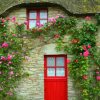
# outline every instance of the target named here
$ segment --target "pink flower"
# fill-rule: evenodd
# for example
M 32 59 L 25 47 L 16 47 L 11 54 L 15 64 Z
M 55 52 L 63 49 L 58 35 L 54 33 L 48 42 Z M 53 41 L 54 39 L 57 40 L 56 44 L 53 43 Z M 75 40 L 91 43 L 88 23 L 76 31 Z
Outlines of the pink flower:
M 10 71 L 9 74 L 11 76 L 15 73 L 12 71 Z
M 13 34 L 11 35 L 15 37 L 16 35 L 17 34 Z
M 37 23 L 36 22 L 36 26 L 39 28 L 43 26 L 43 24 Z
M 83 75 L 82 77 L 85 81 L 86 79 L 87 81 L 88 77 L 87 75 Z
M 88 57 L 89 53 L 89 51 L 87 49 L 83 54 L 84 57 Z
M 53 16 L 51 19 L 50 17 L 48 21 L 52 23 L 55 23 L 56 21 L 56 20 Z
M 54 37 L 56 39 L 60 37 L 60 35 L 59 34 L 55 34 Z
M 99 74 L 99 71 L 96 71 L 96 74 Z
M 87 49 L 91 48 L 91 45 L 86 46 L 89 48 Z
M 100 76 L 96 76 L 96 80 L 99 81 L 100 81 Z
M 1 20 L 3 24 L 6 20 L 5 19 L 1 19 Z
M 0 64 L 2 64 L 2 61 L 0 61 Z
M 10 19 L 10 17 L 7 17 L 6 20 L 9 21 Z
M 9 92 L 8 90 L 7 95 L 12 96 L 13 94 L 10 90 Z
M 6 58 L 3 56 L 1 56 L 1 60 L 6 61 Z
M 11 62 L 10 60 L 8 63 L 9 65 L 13 63 Z
M 7 48 L 8 47 L 8 43 L 4 42 L 2 45 L 3 48 Z
M 11 20 L 13 22 L 17 21 L 16 20 L 16 17 L 14 15 Z
M 12 58 L 12 55 L 8 55 L 7 59 L 9 62 Z
M 80 53 L 80 56 L 82 56 L 82 53 Z
M 70 60 L 68 58 L 67 61 L 68 65 L 70 62 Z
M 57 19 L 59 18 L 59 15 L 58 15 L 54 18 Z
M 1 70 L 0 72 L 0 76 L 2 74 Z
M 91 20 L 91 17 L 90 16 L 86 16 L 85 19 L 86 20 Z
M 1 91 L 4 89 L 0 88 L 0 92 Z
M 25 21 L 24 24 L 27 25 L 28 25 L 28 21 Z

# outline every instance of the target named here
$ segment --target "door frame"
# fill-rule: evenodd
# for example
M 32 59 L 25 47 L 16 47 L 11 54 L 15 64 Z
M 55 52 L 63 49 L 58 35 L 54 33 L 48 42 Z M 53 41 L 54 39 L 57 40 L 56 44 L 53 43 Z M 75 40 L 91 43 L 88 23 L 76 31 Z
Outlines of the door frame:
M 52 82 L 54 78 L 55 79 L 59 79 L 57 80 L 61 79 L 65 79 L 64 80 L 66 79 L 66 84 L 67 89 L 66 87 L 67 94 L 66 92 L 67 96 L 67 100 L 68 100 L 68 73 L 67 60 L 67 55 L 65 54 L 56 54 L 52 55 L 44 55 L 44 100 L 45 100 L 45 83 L 46 79 L 51 79 Z M 64 62 L 65 61 L 64 65 L 65 67 L 64 66 L 65 70 L 65 76 L 54 76 L 56 77 L 52 76 L 47 77 L 47 59 L 46 61 L 47 57 L 64 57 L 65 58 Z

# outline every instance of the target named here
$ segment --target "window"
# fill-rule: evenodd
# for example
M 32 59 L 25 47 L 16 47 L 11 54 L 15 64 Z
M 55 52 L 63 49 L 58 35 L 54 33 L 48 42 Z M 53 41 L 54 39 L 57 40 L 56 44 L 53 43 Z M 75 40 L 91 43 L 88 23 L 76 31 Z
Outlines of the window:
M 53 56 L 46 56 L 45 61 L 46 59 L 46 65 L 45 63 L 46 69 L 46 76 L 49 77 L 64 77 L 66 73 L 65 74 L 66 66 L 66 56 L 64 55 L 65 56 L 61 55 L 63 56 L 57 55 Z
M 29 9 L 31 10 L 27 10 L 27 15 L 28 27 L 26 28 L 32 28 L 37 26 L 38 25 L 42 24 L 42 25 L 46 23 L 48 18 L 47 11 L 47 9 Z

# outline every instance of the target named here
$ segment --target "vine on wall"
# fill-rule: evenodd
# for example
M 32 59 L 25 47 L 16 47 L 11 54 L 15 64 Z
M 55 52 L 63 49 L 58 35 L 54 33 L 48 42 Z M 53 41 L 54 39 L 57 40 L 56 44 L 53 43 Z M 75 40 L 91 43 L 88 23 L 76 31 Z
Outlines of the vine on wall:
M 99 50 L 96 45 L 96 38 L 98 27 L 98 21 L 97 19 L 97 24 L 93 23 L 91 17 L 87 16 L 84 21 L 80 26 L 82 27 L 80 28 L 77 27 L 78 22 L 79 21 L 73 18 L 68 19 L 63 16 L 56 16 L 58 17 L 49 19 L 49 23 L 44 25 L 38 25 L 37 28 L 34 28 L 30 31 L 29 31 L 32 36 L 36 38 L 37 37 L 42 36 L 43 41 L 44 40 L 48 40 L 48 38 L 53 39 L 55 39 L 57 44 L 57 47 L 56 47 L 59 52 L 59 50 L 63 50 L 68 54 L 73 55 L 71 62 L 69 66 L 70 74 L 73 78 L 74 79 L 76 84 L 80 90 L 81 100 L 96 100 L 99 96 L 100 98 L 100 90 L 99 92 L 100 86 L 100 57 L 98 56 L 100 53 L 96 51 Z M 66 35 L 70 35 L 70 37 L 69 41 L 65 42 L 64 40 Z M 97 15 L 96 17 L 98 18 Z
M 34 38 L 39 38 L 43 41 L 45 42 L 49 40 L 49 39 L 53 39 L 56 41 L 57 45 L 56 49 L 59 51 L 59 50 L 63 50 L 68 54 L 74 55 L 73 56 L 69 65 L 69 68 L 70 74 L 73 78 L 74 79 L 76 84 L 80 90 L 81 98 L 81 100 L 96 100 L 100 95 L 100 90 L 99 92 L 100 84 L 100 57 L 98 57 L 96 42 L 96 34 L 98 27 L 97 25 L 91 22 L 91 17 L 86 17 L 84 22 L 81 26 L 81 28 L 78 28 L 77 26 L 78 22 L 79 21 L 74 18 L 66 18 L 63 16 L 56 16 L 56 18 L 50 18 L 47 24 L 43 25 L 39 24 L 35 28 L 28 30 L 24 30 L 24 25 L 26 24 L 27 26 L 27 22 L 26 22 L 23 24 L 19 24 L 15 22 L 15 17 L 10 20 L 15 24 L 15 31 L 8 28 L 8 19 L 0 19 L 0 66 L 0 82 L 2 83 L 0 86 L 0 94 L 1 98 L 7 97 L 7 100 L 11 99 L 13 96 L 14 95 L 13 92 L 14 85 L 12 85 L 17 79 L 17 77 L 21 75 L 20 71 L 21 71 L 20 63 L 22 60 L 22 43 L 20 38 L 18 37 L 28 36 Z M 64 40 L 66 35 L 70 35 L 69 41 L 67 42 Z
M 96 24 L 89 22 L 91 19 L 91 17 L 86 17 L 85 20 L 86 20 L 82 25 L 82 27 L 78 29 L 75 25 L 76 28 L 69 30 L 70 31 L 66 34 L 71 34 L 69 41 L 69 44 L 65 43 L 63 45 L 63 38 L 59 39 L 58 38 L 57 45 L 57 49 L 60 50 L 64 49 L 64 51 L 72 55 L 73 55 L 71 62 L 69 66 L 70 74 L 73 78 L 75 80 L 75 84 L 77 85 L 80 90 L 81 100 L 95 100 L 99 99 L 96 97 L 100 97 L 100 57 L 96 55 L 100 55 L 100 50 L 99 53 L 97 53 L 96 38 L 97 27 Z
M 17 32 L 13 29 L 11 29 L 11 28 L 8 24 L 10 21 L 13 24 L 15 24 L 16 19 L 14 16 L 12 19 L 8 18 L 4 19 L 5 18 L 0 18 L 0 100 L 16 100 L 15 94 L 14 90 L 16 86 L 16 81 L 18 81 L 22 73 L 21 72 L 21 68 L 20 64 L 22 61 L 22 42 L 20 38 L 18 38 L 18 36 Z

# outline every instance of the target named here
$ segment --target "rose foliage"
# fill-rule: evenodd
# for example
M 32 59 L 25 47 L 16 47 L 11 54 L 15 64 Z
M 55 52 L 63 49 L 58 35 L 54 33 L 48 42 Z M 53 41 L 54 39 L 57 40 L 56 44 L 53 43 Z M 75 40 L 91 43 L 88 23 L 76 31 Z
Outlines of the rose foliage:
M 100 95 L 100 63 L 99 50 L 96 45 L 96 37 L 98 29 L 98 25 L 92 22 L 92 18 L 88 16 L 84 20 L 84 21 L 80 26 L 82 27 L 78 27 L 78 22 L 79 21 L 74 18 L 66 18 L 63 16 L 56 16 L 56 18 L 53 18 L 55 17 L 49 19 L 47 24 L 44 25 L 37 23 L 37 27 L 28 30 L 24 30 L 24 24 L 20 24 L 16 23 L 15 22 L 16 18 L 14 17 L 12 18 L 12 22 L 15 23 L 16 28 L 15 26 L 15 31 L 10 29 L 8 25 L 8 20 L 2 19 L 0 19 L 0 97 L 2 98 L 6 97 L 10 98 L 14 95 L 13 91 L 14 87 L 14 85 L 13 85 L 18 78 L 16 78 L 22 74 L 20 73 L 21 69 L 20 64 L 22 60 L 22 42 L 20 38 L 24 36 L 30 37 L 34 39 L 34 38 L 38 38 L 45 43 L 48 43 L 49 40 L 53 40 L 57 45 L 56 49 L 59 51 L 62 50 L 67 54 L 72 55 L 71 62 L 68 60 L 66 61 L 70 63 L 69 66 L 69 73 L 74 80 L 75 81 L 75 85 L 80 91 L 80 96 L 81 100 L 97 100 Z M 26 20 L 25 24 L 27 24 Z M 68 38 L 65 37 L 70 37 Z

